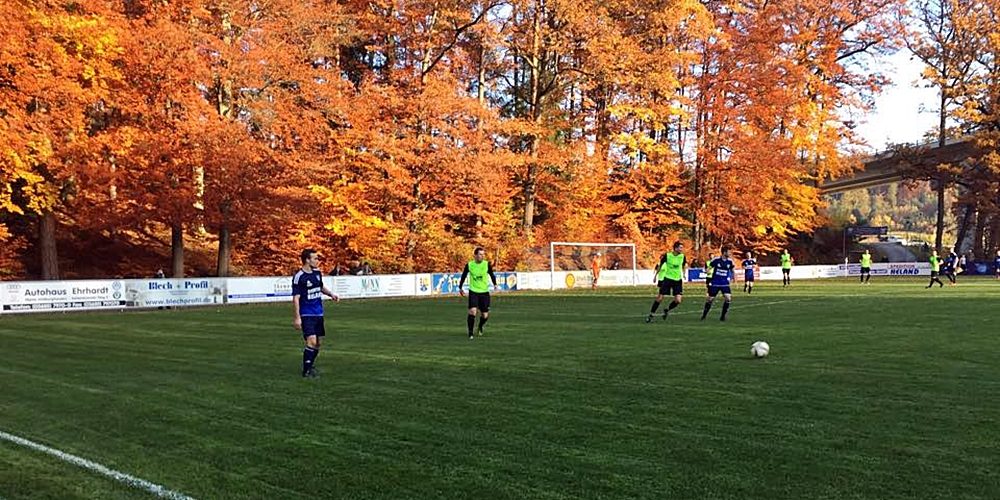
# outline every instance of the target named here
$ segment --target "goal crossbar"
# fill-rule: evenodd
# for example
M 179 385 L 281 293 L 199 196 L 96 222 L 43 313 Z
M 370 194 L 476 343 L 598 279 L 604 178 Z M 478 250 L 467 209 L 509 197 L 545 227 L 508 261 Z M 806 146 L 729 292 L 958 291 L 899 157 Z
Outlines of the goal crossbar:
M 555 275 L 556 271 L 555 258 L 555 248 L 561 246 L 586 247 L 609 247 L 630 248 L 632 256 L 632 282 L 633 286 L 638 286 L 637 267 L 637 260 L 636 247 L 634 243 L 601 243 L 579 242 L 550 242 L 550 289 L 555 290 Z

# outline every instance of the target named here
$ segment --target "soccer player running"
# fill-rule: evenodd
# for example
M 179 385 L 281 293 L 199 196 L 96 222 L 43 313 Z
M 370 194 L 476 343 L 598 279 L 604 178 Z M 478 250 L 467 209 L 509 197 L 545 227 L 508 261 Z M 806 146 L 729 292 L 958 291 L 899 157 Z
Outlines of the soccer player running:
M 748 294 L 752 294 L 752 290 L 755 280 L 755 270 L 757 263 L 753 256 L 752 252 L 748 251 L 745 258 L 742 263 L 742 267 L 744 271 L 744 284 L 743 291 Z
M 782 270 L 783 282 L 783 287 L 789 286 L 791 282 L 790 277 L 790 273 L 792 266 L 793 260 L 787 249 L 784 249 L 782 254 L 780 256 L 780 261 Z
M 951 285 L 953 286 L 957 284 L 957 280 L 956 269 L 958 265 L 958 256 L 953 249 L 949 252 L 949 256 L 945 258 L 944 265 L 945 276 L 949 279 Z
M 460 294 L 464 297 L 465 293 L 463 286 L 467 278 L 469 278 L 468 311 L 467 323 L 469 340 L 473 340 L 477 313 L 479 314 L 478 334 L 483 336 L 483 329 L 489 317 L 490 301 L 490 283 L 487 278 L 491 281 L 493 288 L 497 286 L 496 278 L 490 262 L 485 260 L 485 250 L 478 246 L 474 251 L 474 259 L 468 262 L 463 271 L 459 285 Z
M 301 330 L 305 344 L 303 351 L 302 377 L 317 378 L 318 374 L 315 368 L 315 362 L 320 350 L 321 339 L 325 336 L 324 319 L 322 296 L 327 295 L 336 302 L 340 299 L 324 286 L 319 268 L 319 259 L 317 251 L 311 248 L 303 250 L 300 257 L 302 266 L 294 275 L 292 279 L 292 299 L 294 310 L 293 324 L 296 330 Z
M 861 273 L 860 282 L 864 284 L 869 284 L 871 276 L 871 265 L 872 263 L 870 251 L 867 248 L 862 255 L 860 260 L 861 268 Z
M 673 296 L 672 302 L 663 310 L 663 320 L 667 319 L 669 312 L 681 304 L 683 297 L 683 275 L 687 264 L 686 257 L 683 253 L 683 244 L 679 240 L 673 244 L 673 251 L 663 254 L 657 268 L 656 281 L 658 288 L 658 294 L 654 300 L 649 313 L 646 319 L 646 323 L 650 323 L 665 296 Z
M 704 320 L 707 316 L 717 295 L 721 292 L 724 297 L 724 301 L 720 321 L 725 321 L 732 299 L 732 295 L 730 285 L 735 269 L 735 265 L 730 258 L 728 247 L 723 246 L 721 257 L 712 260 L 709 266 L 712 275 L 701 320 Z
M 944 284 L 940 280 L 938 276 L 939 275 L 941 263 L 937 254 L 937 250 L 932 250 L 931 254 L 929 258 L 929 262 L 931 267 L 931 275 L 930 282 L 926 288 L 930 289 L 935 282 L 940 285 L 938 286 L 943 288 Z

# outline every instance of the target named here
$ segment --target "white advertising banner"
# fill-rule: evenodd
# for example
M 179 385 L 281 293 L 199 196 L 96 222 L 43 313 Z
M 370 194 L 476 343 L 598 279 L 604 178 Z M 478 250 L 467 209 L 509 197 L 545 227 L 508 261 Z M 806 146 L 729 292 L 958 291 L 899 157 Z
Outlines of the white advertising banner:
M 835 278 L 850 276 L 856 277 L 860 275 L 860 264 L 851 264 L 841 265 L 809 265 L 793 266 L 790 275 L 793 280 L 800 279 Z M 930 272 L 930 263 L 918 262 L 910 262 L 908 263 L 877 263 L 872 265 L 872 276 L 928 276 Z M 782 280 L 782 275 L 780 266 L 760 267 L 760 280 Z
M 226 279 L 212 278 L 192 278 L 190 279 L 170 279 L 126 280 L 125 293 L 126 305 L 130 307 L 170 307 L 223 304 L 225 300 Z
M 417 281 L 414 275 L 372 275 L 368 276 L 339 276 L 331 278 L 333 286 L 332 291 L 341 298 L 393 297 L 417 295 Z
M 635 273 L 631 270 L 605 270 L 600 272 L 598 282 L 598 286 L 632 286 L 634 279 L 637 283 L 642 284 L 638 279 L 639 270 Z
M 517 275 L 518 288 L 522 290 L 546 290 L 551 288 L 551 273 L 546 271 L 547 272 L 518 272 Z
M 808 279 L 831 278 L 843 275 L 838 265 L 799 265 L 792 268 L 790 274 L 791 279 Z M 760 268 L 759 280 L 781 280 L 783 276 L 781 266 L 767 266 Z M 739 273 L 738 278 L 743 277 Z
M 641 269 L 636 271 L 637 280 L 637 284 L 641 286 L 644 285 L 648 285 L 652 286 L 656 284 L 655 282 L 656 272 L 651 269 L 647 270 L 645 269 Z
M 925 262 L 912 262 L 910 263 L 876 263 L 872 265 L 871 272 L 873 276 L 930 276 L 930 264 Z M 840 276 L 860 276 L 860 264 L 839 265 Z M 844 272 L 845 268 L 847 272 Z
M 593 278 L 591 271 L 558 271 L 554 273 L 547 271 L 539 272 L 517 272 L 517 286 L 519 290 L 551 290 L 554 277 L 555 289 L 586 288 L 591 286 Z M 637 285 L 653 284 L 654 272 L 650 270 L 636 270 L 634 274 L 632 270 L 603 270 L 599 276 L 598 286 L 633 286 L 633 276 Z
M 3 312 L 30 312 L 43 311 L 108 309 L 123 308 L 126 304 L 122 280 L 88 280 L 86 281 L 50 281 L 28 282 L 7 282 L 0 284 L 0 302 Z
M 226 288 L 227 302 L 236 304 L 243 303 L 286 302 L 290 302 L 292 293 L 291 276 L 282 277 L 266 277 L 232 278 L 227 279 Z
M 285 302 L 291 300 L 291 276 L 277 277 L 116 280 L 45 281 L 27 282 L 0 282 L 0 313 L 9 313 L 154 307 L 173 307 L 239 303 Z M 352 276 L 324 277 L 325 285 L 342 298 L 399 297 L 455 293 L 460 274 L 440 274 Z M 590 271 L 556 272 L 541 271 L 522 273 L 498 273 L 502 290 L 550 290 L 554 282 L 556 289 L 591 287 L 592 277 Z M 860 265 L 856 264 L 793 266 L 791 274 L 792 279 L 806 279 L 856 277 L 860 274 Z M 927 276 L 931 267 L 925 262 L 904 263 L 880 263 L 872 265 L 872 274 L 879 276 Z M 632 270 L 606 270 L 601 273 L 599 286 L 630 286 L 634 277 Z M 779 280 L 783 277 L 779 266 L 760 267 L 759 280 Z M 634 275 L 638 286 L 653 285 L 653 270 L 636 270 Z
M 429 274 L 417 274 L 416 277 L 416 294 L 421 296 L 426 295 L 431 295 L 433 292 L 433 275 Z

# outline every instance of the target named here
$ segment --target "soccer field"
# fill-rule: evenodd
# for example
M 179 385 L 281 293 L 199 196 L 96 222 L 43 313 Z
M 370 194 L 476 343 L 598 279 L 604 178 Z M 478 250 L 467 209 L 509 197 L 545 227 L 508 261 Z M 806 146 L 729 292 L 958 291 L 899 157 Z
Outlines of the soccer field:
M 25 438 L 197 498 L 621 498 L 956 499 L 1000 497 L 1000 282 L 966 279 L 957 287 L 923 290 L 924 279 L 876 280 L 865 288 L 852 281 L 796 282 L 789 290 L 767 281 L 750 297 L 737 292 L 727 323 L 718 322 L 719 305 L 700 323 L 703 286 L 687 285 L 687 300 L 666 322 L 643 323 L 654 288 L 499 295 L 485 337 L 467 341 L 463 298 L 349 301 L 327 306 L 327 337 L 317 363 L 322 379 L 300 378 L 301 338 L 291 327 L 291 305 L 138 312 L 0 317 L 0 431 Z M 37 451 L 0 440 L 0 498 L 151 498 L 150 494 Z M 751 360 L 749 345 L 760 338 L 772 344 L 770 358 Z

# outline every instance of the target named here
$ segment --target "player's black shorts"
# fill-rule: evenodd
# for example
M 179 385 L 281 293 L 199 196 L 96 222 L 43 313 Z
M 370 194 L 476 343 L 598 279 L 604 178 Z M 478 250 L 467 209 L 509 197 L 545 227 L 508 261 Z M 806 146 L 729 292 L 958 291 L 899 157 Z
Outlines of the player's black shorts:
M 933 271 L 932 269 L 931 273 L 931 277 L 933 278 L 939 276 L 939 272 L 937 271 Z
M 301 316 L 302 326 L 302 333 L 303 337 L 316 336 L 321 337 L 325 336 L 324 318 L 321 316 Z
M 658 282 L 659 292 L 660 295 L 670 296 L 683 295 L 683 280 L 677 280 L 665 279 Z
M 755 280 L 755 275 L 753 271 L 749 271 L 745 272 L 745 281 L 748 282 L 754 282 Z
M 720 292 L 724 294 L 732 294 L 730 286 L 718 286 L 710 285 L 708 291 L 709 297 L 716 297 Z
M 474 308 L 481 312 L 489 312 L 491 299 L 489 292 L 479 293 L 470 291 L 468 295 L 468 308 Z
M 788 275 L 790 274 L 790 269 L 784 269 L 783 267 L 782 272 L 783 274 Z
M 861 274 L 870 274 L 871 272 L 871 268 L 869 267 L 861 267 Z

